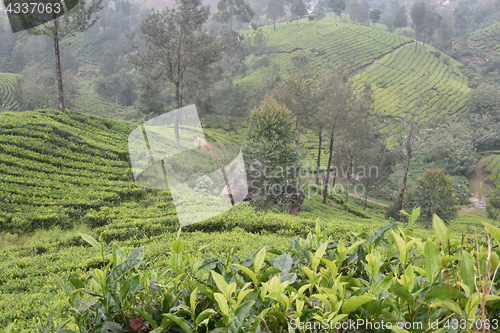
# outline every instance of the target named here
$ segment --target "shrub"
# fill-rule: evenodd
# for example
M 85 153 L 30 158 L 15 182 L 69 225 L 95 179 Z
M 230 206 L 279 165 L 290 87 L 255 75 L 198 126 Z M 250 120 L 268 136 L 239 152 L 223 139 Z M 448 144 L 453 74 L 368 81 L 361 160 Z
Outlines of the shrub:
M 421 177 L 416 180 L 417 186 L 408 192 L 405 199 L 405 207 L 410 208 L 416 206 L 420 207 L 423 214 L 423 220 L 429 225 L 434 214 L 442 216 L 444 221 L 448 222 L 456 217 L 459 209 L 459 203 L 455 195 L 455 191 L 452 179 L 447 176 L 440 168 L 430 168 L 425 171 Z
M 293 201 L 299 187 L 298 176 L 300 156 L 295 142 L 297 134 L 291 112 L 285 106 L 278 104 L 274 98 L 267 96 L 259 107 L 252 109 L 246 145 L 242 147 L 251 180 L 249 190 L 255 194 L 254 201 L 259 209 L 268 209 L 272 205 L 286 204 Z

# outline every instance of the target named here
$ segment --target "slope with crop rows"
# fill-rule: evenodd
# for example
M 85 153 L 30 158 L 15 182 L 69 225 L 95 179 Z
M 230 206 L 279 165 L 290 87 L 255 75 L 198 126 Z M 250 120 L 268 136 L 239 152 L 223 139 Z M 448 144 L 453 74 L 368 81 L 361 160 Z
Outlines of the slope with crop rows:
M 485 160 L 484 164 L 484 168 L 486 172 L 490 173 L 490 174 L 489 178 L 494 185 L 498 187 L 500 187 L 500 155 L 491 155 Z
M 15 74 L 5 73 L 0 73 L 0 110 L 3 108 L 14 111 L 18 111 L 19 107 L 14 95 L 14 90 Z

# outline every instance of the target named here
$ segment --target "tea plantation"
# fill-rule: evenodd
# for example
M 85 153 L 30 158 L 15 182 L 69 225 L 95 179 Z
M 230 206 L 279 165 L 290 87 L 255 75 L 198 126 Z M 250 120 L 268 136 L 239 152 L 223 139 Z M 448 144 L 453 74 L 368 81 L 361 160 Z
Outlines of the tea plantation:
M 45 325 L 50 325 L 47 320 L 61 323 L 69 314 L 68 301 L 55 276 L 64 279 L 87 280 L 96 269 L 103 269 L 102 254 L 92 250 L 80 236 L 79 232 L 93 235 L 109 245 L 117 241 L 124 251 L 140 247 L 145 250 L 150 278 L 160 279 L 167 270 L 171 257 L 170 248 L 175 242 L 179 225 L 170 193 L 166 191 L 143 190 L 135 186 L 128 159 L 127 138 L 135 126 L 122 122 L 69 112 L 46 111 L 0 113 L 0 219 L 1 223 L 0 246 L 0 327 L 15 332 L 34 329 L 40 317 Z M 383 209 L 370 203 L 367 211 L 362 211 L 356 200 L 346 203 L 338 195 L 329 195 L 330 205 L 323 205 L 316 186 L 310 185 L 301 211 L 296 217 L 277 211 L 257 214 L 246 202 L 223 214 L 206 221 L 183 228 L 181 238 L 185 242 L 183 254 L 206 260 L 216 255 L 224 266 L 231 265 L 234 255 L 241 256 L 264 246 L 273 253 L 286 250 L 296 236 L 305 238 L 319 226 L 330 239 L 352 241 L 359 235 L 370 235 L 388 223 L 382 219 Z M 462 214 L 453 226 L 452 241 L 461 241 L 460 230 L 472 236 L 473 227 L 481 228 L 482 218 Z M 419 226 L 413 228 L 412 235 L 424 238 L 433 237 L 433 233 Z M 217 137 L 216 131 L 209 136 Z
M 399 117 L 404 111 L 404 105 L 411 102 L 417 88 L 415 78 L 424 77 L 423 86 L 420 93 L 426 96 L 427 102 L 424 108 L 432 110 L 444 109 L 447 119 L 454 120 L 459 118 L 464 108 L 464 104 L 469 91 L 467 79 L 460 71 L 461 64 L 446 55 L 441 53 L 431 46 L 419 44 L 415 52 L 415 43 L 403 45 L 393 52 L 385 56 L 358 76 L 360 80 L 371 82 L 374 90 L 374 106 L 375 112 L 383 121 L 380 127 L 382 132 L 399 133 L 401 124 Z M 436 113 L 430 112 L 429 117 L 435 117 Z
M 474 42 L 470 47 L 474 50 L 481 52 L 492 52 L 499 57 L 500 53 L 500 23 L 496 23 L 483 29 L 475 31 L 469 34 L 469 39 Z
M 299 20 L 300 24 L 282 23 L 276 25 L 276 30 L 271 26 L 261 28 L 266 40 L 266 46 L 259 50 L 255 50 L 253 55 L 247 57 L 245 63 L 248 68 L 244 76 L 240 76 L 236 80 L 238 84 L 252 88 L 259 84 L 273 65 L 278 65 L 282 75 L 287 76 L 289 70 L 294 70 L 293 64 L 290 58 L 296 51 L 302 51 L 312 55 L 312 60 L 315 65 L 322 66 L 332 64 L 343 65 L 347 63 L 355 69 L 371 64 L 374 60 L 393 51 L 399 47 L 412 41 L 411 39 L 384 31 L 357 25 L 333 22 L 333 16 L 328 15 L 327 19 L 317 22 L 308 21 L 304 19 Z M 255 69 L 255 63 L 264 56 L 268 58 L 270 66 Z M 245 42 L 251 44 L 255 36 L 255 31 L 244 33 Z
M 24 232 L 56 225 L 69 228 L 75 218 L 85 217 L 90 212 L 109 206 L 114 206 L 122 201 L 142 196 L 146 192 L 135 187 L 131 179 L 126 142 L 131 126 L 125 123 L 75 113 L 65 114 L 47 111 L 17 113 L 7 112 L 1 114 L 0 119 L 0 223 L 0 229 L 15 232 Z
M 15 328 L 33 327 L 33 317 L 47 305 L 58 309 L 62 305 L 57 294 L 59 290 L 51 273 L 67 277 L 83 277 L 90 268 L 99 267 L 96 257 L 86 249 L 73 226 L 97 235 L 105 231 L 105 241 L 118 241 L 126 245 L 151 247 L 153 256 L 164 257 L 166 246 L 173 238 L 179 226 L 170 194 L 165 191 L 149 191 L 135 187 L 128 159 L 127 139 L 134 126 L 121 122 L 71 112 L 38 111 L 34 112 L 5 112 L 0 114 L 0 214 L 2 268 L 0 272 L 0 326 L 5 327 L 9 322 L 16 321 Z M 255 214 L 250 207 L 243 205 L 209 221 L 184 228 L 199 246 L 212 244 L 204 253 L 221 254 L 237 246 L 243 251 L 249 251 L 262 240 L 272 246 L 287 243 L 293 235 L 306 235 L 318 219 L 332 234 L 343 235 L 354 227 L 358 231 L 374 229 L 382 223 L 378 218 L 367 224 L 366 219 L 355 216 L 363 214 L 341 204 L 336 208 L 320 205 L 318 197 L 305 203 L 300 217 L 296 218 L 281 213 Z M 54 227 L 51 232 L 36 231 L 32 241 L 26 243 L 18 241 L 25 236 L 15 236 L 26 232 Z M 334 224 L 327 222 L 336 216 L 343 222 Z
M 490 155 L 484 162 L 484 168 L 486 172 L 490 173 L 490 174 L 489 178 L 494 185 L 498 187 L 500 187 L 500 155 Z
M 14 111 L 18 111 L 19 107 L 14 95 L 14 86 L 16 74 L 0 73 L 0 111 L 2 108 Z
M 311 55 L 312 63 L 317 66 L 338 65 L 351 66 L 358 72 L 357 79 L 361 82 L 370 82 L 374 90 L 374 112 L 377 116 L 382 132 L 390 132 L 388 143 L 394 147 L 395 137 L 390 136 L 399 134 L 401 123 L 398 118 L 403 109 L 402 105 L 411 105 L 417 77 L 425 77 L 421 93 L 429 100 L 425 108 L 433 111 L 442 108 L 447 119 L 457 119 L 464 110 L 464 104 L 469 90 L 466 76 L 461 73 L 461 64 L 431 46 L 420 43 L 416 50 L 414 41 L 406 37 L 369 27 L 334 22 L 332 16 L 327 15 L 327 19 L 317 22 L 299 20 L 299 26 L 291 23 L 281 23 L 276 25 L 276 30 L 271 26 L 261 28 L 266 40 L 266 46 L 256 50 L 245 59 L 246 73 L 234 79 L 238 84 L 253 88 L 269 73 L 274 65 L 278 65 L 282 76 L 286 77 L 294 68 L 291 58 L 295 52 L 302 51 Z M 247 31 L 244 42 L 251 44 L 257 33 Z M 270 65 L 262 67 L 257 65 L 265 56 Z M 429 112 L 432 118 L 435 112 Z

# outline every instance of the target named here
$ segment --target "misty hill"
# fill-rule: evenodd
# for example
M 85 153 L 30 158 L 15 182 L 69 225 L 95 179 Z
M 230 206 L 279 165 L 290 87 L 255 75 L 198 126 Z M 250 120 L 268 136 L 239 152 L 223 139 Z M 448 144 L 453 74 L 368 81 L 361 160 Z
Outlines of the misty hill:
M 273 65 L 279 65 L 283 76 L 287 76 L 288 71 L 294 69 L 291 57 L 297 50 L 311 54 L 314 65 L 323 66 L 332 63 L 336 65 L 348 64 L 358 70 L 358 80 L 372 82 L 375 98 L 374 107 L 382 132 L 393 131 L 398 132 L 397 124 L 402 105 L 408 104 L 414 94 L 416 79 L 425 75 L 422 92 L 429 95 L 427 107 L 431 109 L 444 108 L 448 119 L 457 119 L 464 112 L 464 103 L 469 91 L 467 79 L 461 72 L 462 64 L 431 46 L 419 42 L 416 49 L 414 40 L 388 32 L 364 26 L 334 22 L 332 16 L 327 16 L 326 20 L 318 21 L 299 20 L 299 25 L 292 23 L 277 24 L 275 32 L 272 26 L 262 28 L 268 43 L 257 56 L 251 54 L 244 62 L 249 69 L 244 75 L 237 78 L 239 84 L 253 89 L 271 70 Z M 264 67 L 258 66 L 263 58 L 267 58 L 270 66 Z M 255 32 L 246 32 L 245 37 L 250 40 L 255 37 Z
M 490 57 L 496 56 L 500 56 L 500 23 L 496 23 L 483 29 L 475 31 L 469 34 L 470 44 L 470 48 L 474 50 L 479 52 L 484 53 Z

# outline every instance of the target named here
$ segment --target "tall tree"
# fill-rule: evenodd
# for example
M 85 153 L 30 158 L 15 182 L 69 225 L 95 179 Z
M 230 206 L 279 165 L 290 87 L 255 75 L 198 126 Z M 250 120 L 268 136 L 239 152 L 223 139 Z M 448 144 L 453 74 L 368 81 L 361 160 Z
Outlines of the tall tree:
M 348 112 L 345 116 L 345 123 L 341 134 L 338 139 L 337 151 L 343 156 L 344 165 L 347 169 L 346 180 L 346 202 L 349 198 L 349 189 L 354 169 L 354 164 L 359 161 L 362 155 L 374 144 L 377 131 L 372 122 L 370 115 L 373 103 L 373 97 L 372 90 L 370 85 L 365 85 L 359 93 L 350 92 L 353 96 L 347 101 Z
M 215 14 L 214 17 L 219 22 L 228 24 L 229 30 L 232 31 L 233 29 L 233 21 L 235 17 L 240 21 L 245 23 L 249 23 L 255 15 L 255 11 L 253 10 L 248 2 L 243 0 L 219 0 L 217 4 L 218 13 Z
M 300 134 L 305 128 L 309 127 L 310 119 L 316 107 L 316 104 L 314 100 L 314 88 L 315 74 L 311 71 L 302 71 L 291 75 L 275 90 L 276 100 L 280 103 L 285 105 L 292 113 L 295 123 L 295 129 L 297 132 L 296 143 L 298 144 Z
M 436 12 L 431 6 L 426 6 L 425 24 L 423 41 L 425 44 L 427 40 L 429 44 L 432 42 L 435 31 L 438 29 L 441 24 L 443 19 L 441 15 Z
M 369 16 L 370 20 L 372 23 L 374 25 L 379 22 L 382 12 L 378 9 L 374 9 L 370 11 Z
M 305 4 L 303 0 L 292 0 L 291 6 L 290 9 L 291 13 L 294 17 L 296 20 L 298 26 L 298 19 L 302 17 L 307 14 L 307 9 Z
M 359 0 L 350 0 L 348 4 L 347 9 L 349 16 L 353 24 L 357 19 L 359 15 L 360 5 L 361 4 L 357 1 Z
M 247 116 L 249 109 L 249 97 L 245 89 L 229 80 L 228 80 L 215 90 L 214 97 L 214 104 L 216 108 L 216 112 L 227 119 L 229 127 L 228 131 L 230 136 L 232 132 L 236 133 L 234 126 L 234 122 L 237 118 Z
M 349 114 L 349 107 L 354 97 L 353 92 L 353 82 L 349 77 L 348 73 L 336 70 L 324 70 L 318 76 L 317 80 L 319 95 L 323 97 L 319 103 L 319 110 L 321 118 L 325 125 L 323 131 L 327 134 L 329 139 L 328 148 L 328 159 L 323 196 L 323 203 L 326 203 L 330 178 L 330 171 L 332 166 L 334 142 L 336 137 L 342 133 L 347 118 Z
M 336 17 L 341 17 L 341 15 L 346 9 L 347 5 L 345 0 L 330 0 L 329 4 L 335 14 Z
M 267 11 L 267 15 L 271 20 L 272 18 L 273 22 L 274 30 L 276 30 L 276 20 L 281 17 L 285 16 L 284 4 L 284 0 L 270 0 L 268 6 Z
M 369 19 L 369 14 L 370 10 L 369 9 L 369 5 L 368 0 L 361 0 L 361 3 L 360 1 L 358 9 L 357 14 L 357 19 L 360 24 L 364 24 L 363 23 L 368 21 Z
M 326 14 L 325 13 L 325 6 L 323 0 L 319 0 L 314 8 L 314 12 L 315 20 L 319 21 L 320 20 L 324 18 Z
M 454 35 L 453 29 L 453 25 L 450 18 L 446 17 L 445 17 L 439 27 L 437 32 L 438 36 L 438 48 L 442 51 L 447 51 L 451 49 L 452 47 L 453 33 Z
M 410 161 L 414 157 L 415 149 L 415 145 L 422 130 L 438 123 L 443 113 L 440 104 L 436 107 L 432 108 L 427 105 L 430 98 L 430 93 L 424 89 L 430 73 L 425 73 L 413 83 L 411 98 L 408 99 L 400 106 L 403 111 L 399 117 L 403 128 L 399 132 L 401 136 L 402 146 L 405 156 L 405 168 L 397 202 L 397 214 L 402 210 L 406 190 L 409 171 Z
M 146 115 L 146 121 L 148 121 L 150 116 L 160 115 L 165 112 L 165 108 L 168 103 L 165 94 L 165 85 L 161 78 L 161 72 L 153 68 L 154 69 L 148 69 L 140 70 L 137 78 L 136 79 L 136 83 L 138 90 L 137 111 Z
M 97 13 L 103 8 L 102 4 L 102 0 L 91 0 L 87 1 L 78 1 L 71 11 L 64 15 L 59 17 L 54 11 L 52 15 L 54 18 L 52 22 L 36 28 L 30 29 L 28 33 L 36 35 L 47 35 L 53 40 L 59 99 L 58 106 L 59 111 L 65 111 L 65 103 L 62 71 L 61 66 L 61 59 L 59 42 L 66 37 L 70 37 L 87 30 L 94 25 L 98 18 Z M 69 1 L 68 4 L 74 4 L 74 1 Z
M 417 45 L 420 38 L 420 34 L 425 31 L 425 27 L 426 17 L 427 10 L 425 2 L 421 1 L 414 3 L 411 8 L 410 13 L 412 21 L 412 28 L 415 30 L 416 34 L 416 46 L 415 50 L 417 50 Z
M 400 29 L 407 26 L 408 24 L 407 11 L 405 6 L 404 4 L 399 7 L 397 11 L 393 13 L 392 22 L 393 26 Z
M 241 44 L 241 36 L 238 32 L 227 29 L 221 33 L 221 37 L 220 41 L 221 47 L 223 51 L 223 59 L 225 59 L 229 76 L 229 80 L 232 81 L 235 68 L 238 61 L 243 61 L 245 54 L 244 49 Z
M 181 102 L 181 86 L 187 69 L 195 67 L 203 68 L 217 61 L 221 55 L 220 49 L 215 41 L 215 37 L 207 32 L 203 26 L 210 13 L 208 7 L 202 6 L 201 0 L 177 0 L 175 8 L 161 11 L 154 10 L 140 25 L 145 38 L 145 47 L 132 36 L 132 53 L 128 54 L 128 60 L 140 69 L 145 69 L 158 67 L 169 82 L 175 86 L 176 108 L 178 109 L 175 124 L 176 143 L 180 145 L 180 138 L 178 128 L 181 118 L 180 110 Z

